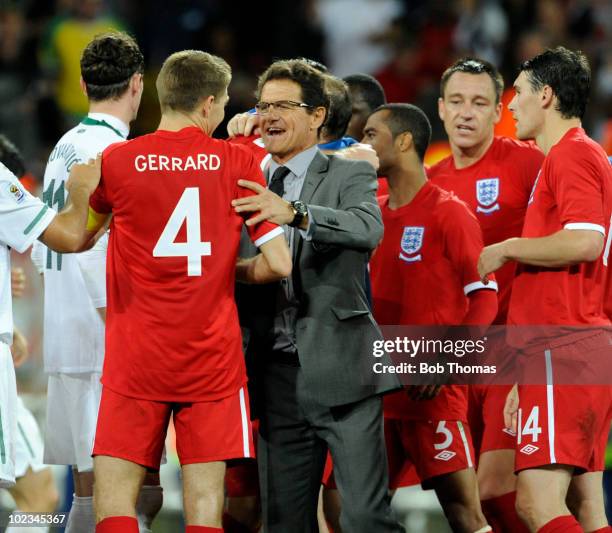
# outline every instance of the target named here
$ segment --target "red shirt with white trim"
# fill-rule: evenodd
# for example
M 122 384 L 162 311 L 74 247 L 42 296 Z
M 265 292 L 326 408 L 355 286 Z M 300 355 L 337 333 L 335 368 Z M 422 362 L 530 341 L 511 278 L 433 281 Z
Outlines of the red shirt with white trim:
M 230 200 L 255 193 L 236 184 L 240 178 L 265 184 L 258 163 L 246 149 L 209 137 L 196 127 L 189 127 L 176 132 L 158 130 L 151 134 L 111 146 L 103 154 L 101 183 L 89 202 L 96 213 L 113 213 L 107 259 L 108 292 L 105 357 L 102 381 L 105 386 L 126 396 L 150 400 L 192 402 L 220 399 L 237 392 L 246 381 L 240 331 L 234 299 L 235 264 L 243 219 L 232 208 Z M 282 228 L 267 221 L 249 228 L 250 237 L 257 246 L 282 233 Z
M 480 160 L 466 168 L 456 169 L 452 155 L 447 157 L 428 170 L 428 177 L 439 187 L 453 192 L 468 205 L 479 221 L 482 231 L 485 246 L 521 235 L 528 200 L 545 155 L 531 142 L 523 142 L 504 137 L 495 137 L 490 147 Z M 499 302 L 498 313 L 494 323 L 499 324 L 506 324 L 512 284 L 516 269 L 516 262 L 509 262 L 495 273 L 499 287 Z
M 604 235 L 606 243 L 610 241 L 610 228 L 612 213 L 612 169 L 602 148 L 594 141 L 588 137 L 582 128 L 571 128 L 551 150 L 545 159 L 528 207 L 522 236 L 527 238 L 546 237 L 563 229 L 576 230 L 592 230 Z M 524 325 L 610 325 L 610 320 L 604 312 L 604 303 L 612 297 L 610 278 L 610 247 L 605 245 L 604 250 L 597 260 L 559 268 L 549 268 L 527 265 L 520 265 L 515 279 L 509 314 L 509 324 Z
M 494 278 L 485 286 L 481 281 L 477 269 L 478 258 L 483 248 L 482 234 L 478 222 L 467 206 L 453 194 L 427 181 L 410 203 L 397 209 L 389 209 L 388 197 L 379 198 L 385 231 L 383 238 L 370 262 L 374 315 L 380 325 L 461 325 L 468 309 L 468 294 L 479 289 L 498 289 Z M 466 387 L 446 386 L 435 400 L 424 402 L 412 402 L 403 391 L 384 398 L 385 416 L 393 418 L 424 418 L 465 420 L 467 407 Z

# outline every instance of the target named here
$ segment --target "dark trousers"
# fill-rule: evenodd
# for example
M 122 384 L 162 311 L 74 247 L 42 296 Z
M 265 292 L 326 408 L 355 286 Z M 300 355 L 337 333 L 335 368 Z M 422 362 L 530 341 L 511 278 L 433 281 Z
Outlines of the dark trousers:
M 259 399 L 260 429 L 258 448 L 258 460 L 264 529 L 266 533 L 318 533 L 317 516 L 317 503 L 327 450 L 330 450 L 334 464 L 334 473 L 342 503 L 341 525 L 345 533 L 379 533 L 404 531 L 392 516 L 389 504 L 387 463 L 383 431 L 382 402 L 380 397 L 371 397 L 352 404 L 331 408 L 318 403 L 315 396 L 305 389 L 300 367 L 273 362 L 262 368 Z

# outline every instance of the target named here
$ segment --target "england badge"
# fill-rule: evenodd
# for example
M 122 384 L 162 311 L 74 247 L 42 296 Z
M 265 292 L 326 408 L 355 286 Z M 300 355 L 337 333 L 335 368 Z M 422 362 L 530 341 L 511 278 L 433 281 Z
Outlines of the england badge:
M 478 203 L 477 212 L 488 214 L 500 209 L 498 199 L 500 190 L 499 177 L 492 177 L 494 178 L 489 178 L 477 180 L 476 185 L 476 195 Z
M 420 226 L 405 226 L 403 232 L 401 242 L 401 251 L 399 255 L 400 259 L 409 262 L 422 261 L 422 255 L 417 253 L 422 249 L 425 228 Z

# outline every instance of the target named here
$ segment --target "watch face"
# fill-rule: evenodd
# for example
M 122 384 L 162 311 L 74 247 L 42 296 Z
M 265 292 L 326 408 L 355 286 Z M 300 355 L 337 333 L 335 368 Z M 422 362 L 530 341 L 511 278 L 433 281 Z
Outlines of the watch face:
M 301 201 L 295 201 L 293 205 L 295 211 L 301 215 L 305 215 L 307 211 L 307 209 L 305 203 Z

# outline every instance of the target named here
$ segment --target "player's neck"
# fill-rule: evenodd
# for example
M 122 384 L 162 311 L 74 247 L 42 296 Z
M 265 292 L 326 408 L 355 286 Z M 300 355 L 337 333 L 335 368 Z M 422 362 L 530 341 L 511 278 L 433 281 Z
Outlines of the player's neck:
M 200 129 L 206 134 L 210 135 L 206 121 L 201 116 L 194 114 L 190 114 L 178 112 L 163 112 L 161 118 L 160 122 L 157 130 L 174 131 L 179 131 L 188 127 L 196 127 Z
M 89 113 L 101 113 L 110 115 L 117 118 L 128 126 L 133 119 L 133 113 L 124 102 L 120 101 L 110 101 L 90 102 L 89 109 Z
M 468 167 L 478 162 L 483 157 L 490 147 L 494 139 L 494 135 L 493 134 L 484 142 L 471 148 L 462 148 L 451 143 L 451 150 L 455 167 L 455 168 L 460 169 Z
M 408 169 L 404 168 L 388 172 L 387 180 L 389 185 L 389 209 L 397 209 L 408 204 L 413 200 L 420 190 L 426 184 L 427 180 L 424 168 L 421 166 L 420 168 Z
M 555 113 L 548 116 L 543 128 L 539 135 L 536 135 L 536 144 L 538 145 L 545 155 L 547 155 L 553 146 L 557 144 L 565 135 L 570 129 L 582 127 L 581 120 L 577 118 L 566 119 L 560 116 L 560 114 L 555 112 Z

